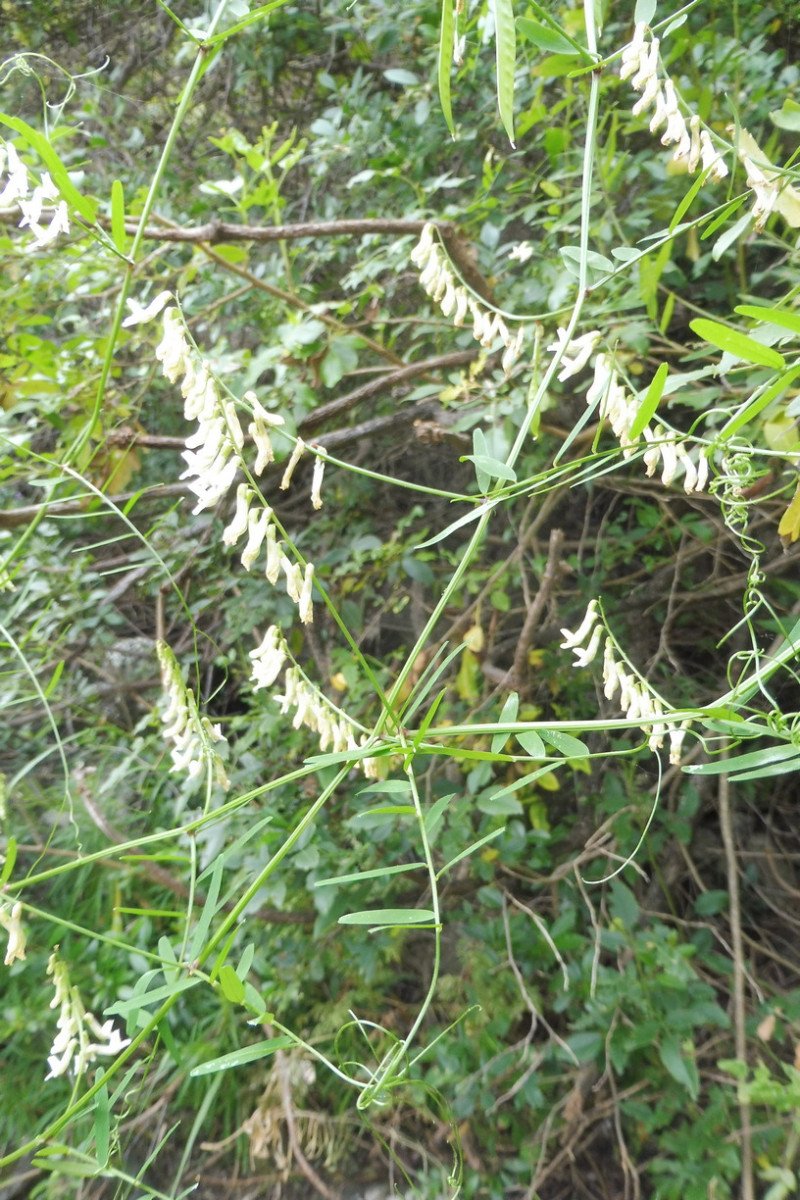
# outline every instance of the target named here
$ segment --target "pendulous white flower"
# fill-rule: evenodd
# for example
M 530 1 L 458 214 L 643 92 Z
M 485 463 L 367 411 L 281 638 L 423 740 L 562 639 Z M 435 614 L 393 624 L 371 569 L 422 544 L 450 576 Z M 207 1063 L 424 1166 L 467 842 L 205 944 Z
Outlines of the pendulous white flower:
M 163 309 L 172 296 L 169 291 L 162 291 L 146 306 L 141 306 L 137 300 L 130 298 L 126 301 L 126 305 L 130 312 L 129 316 L 122 321 L 122 327 L 129 327 L 148 322 L 161 313 Z
M 5 903 L 0 902 L 0 925 L 8 935 L 8 943 L 4 961 L 5 966 L 9 966 L 16 960 L 26 960 L 26 936 L 21 922 L 22 906 L 21 901 L 16 901 L 9 910 Z
M 248 520 L 251 502 L 254 497 L 254 493 L 247 483 L 240 483 L 237 489 L 236 504 L 236 510 L 233 518 L 223 532 L 223 544 L 227 546 L 235 546 L 248 529 Z
M 321 509 L 323 502 L 321 495 L 321 488 L 325 467 L 325 459 L 318 454 L 315 458 L 313 468 L 311 492 L 311 499 L 312 507 L 316 510 Z
M 306 566 L 301 590 L 298 602 L 298 606 L 300 619 L 303 624 L 308 624 L 313 622 L 313 607 L 312 598 L 314 567 L 312 563 L 307 563 Z
M 297 465 L 305 450 L 305 444 L 302 439 L 298 437 L 284 471 L 283 477 L 279 486 L 281 490 L 287 490 L 291 484 L 291 480 Z
M 241 557 L 241 563 L 248 572 L 257 558 L 265 538 L 267 529 L 272 516 L 272 509 L 267 507 L 257 511 L 251 507 L 248 517 L 248 540 Z
M 573 633 L 566 629 L 560 629 L 565 640 L 560 644 L 562 649 L 573 649 L 582 645 L 593 629 L 598 619 L 598 603 L 597 599 L 592 599 L 587 607 L 586 612 L 579 628 Z
M 251 678 L 254 684 L 253 691 L 272 685 L 282 669 L 287 657 L 285 646 L 281 633 L 277 626 L 269 627 L 260 645 L 254 650 L 250 652 L 250 656 L 253 661 L 252 667 Z

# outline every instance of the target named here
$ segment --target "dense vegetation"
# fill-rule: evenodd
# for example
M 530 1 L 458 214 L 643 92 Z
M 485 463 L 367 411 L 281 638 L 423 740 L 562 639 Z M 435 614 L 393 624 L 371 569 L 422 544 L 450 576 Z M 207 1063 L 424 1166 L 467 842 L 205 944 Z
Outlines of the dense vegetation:
M 634 1197 L 782 1199 L 797 1192 L 800 1013 L 796 935 L 800 681 L 798 296 L 800 25 L 794 3 L 511 2 L 299 5 L 223 0 L 209 7 L 0 0 L 5 60 L 0 69 L 0 679 L 0 925 L 8 942 L 0 978 L 0 1180 L 33 1197 L 279 1196 L 338 1196 L 345 1180 L 426 1197 Z

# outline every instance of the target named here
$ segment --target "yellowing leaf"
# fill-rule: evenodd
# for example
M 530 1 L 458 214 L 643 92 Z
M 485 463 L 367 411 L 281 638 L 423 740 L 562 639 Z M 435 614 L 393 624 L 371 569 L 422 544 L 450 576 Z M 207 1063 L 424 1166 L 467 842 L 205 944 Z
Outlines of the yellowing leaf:
M 793 499 L 783 515 L 779 524 L 778 531 L 780 537 L 785 546 L 794 543 L 800 536 L 800 483 L 798 483 Z
M 476 701 L 480 695 L 480 686 L 481 674 L 478 660 L 473 652 L 467 647 L 461 657 L 461 662 L 456 682 L 456 688 L 459 698 L 466 701 Z
M 770 183 L 781 189 L 774 205 L 774 210 L 781 214 L 791 227 L 800 227 L 800 193 L 790 185 L 781 186 L 787 177 L 783 173 L 778 171 L 766 156 L 750 133 L 744 128 L 739 129 L 738 150 L 740 158 L 748 157 Z

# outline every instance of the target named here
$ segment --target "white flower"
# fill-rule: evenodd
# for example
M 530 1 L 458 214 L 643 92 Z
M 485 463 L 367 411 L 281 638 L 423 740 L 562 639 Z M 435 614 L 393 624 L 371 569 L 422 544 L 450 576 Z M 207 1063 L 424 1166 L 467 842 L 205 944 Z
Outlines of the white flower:
M 248 528 L 248 519 L 250 503 L 254 496 L 252 489 L 245 483 L 240 483 L 237 489 L 236 509 L 233 519 L 223 532 L 223 545 L 236 545 Z
M 272 515 L 272 510 L 268 507 L 257 511 L 251 507 L 248 517 L 248 540 L 241 557 L 241 563 L 248 572 L 258 556 L 262 544 L 266 535 L 266 531 Z
M 410 254 L 411 261 L 419 268 L 422 268 L 427 261 L 435 244 L 434 234 L 436 228 L 429 222 L 424 225 L 418 244 Z
M 683 722 L 679 728 L 670 730 L 669 735 L 670 748 L 669 757 L 670 764 L 675 765 L 680 765 L 681 759 L 682 746 L 690 721 Z
M 599 330 L 590 331 L 567 343 L 567 331 L 560 327 L 557 330 L 557 341 L 547 347 L 548 351 L 556 355 L 565 346 L 564 354 L 560 362 L 559 381 L 563 381 L 582 370 L 602 337 Z
M 305 444 L 301 438 L 297 438 L 291 455 L 286 465 L 280 485 L 280 490 L 287 490 L 291 484 L 291 480 L 297 465 L 301 457 L 305 450 Z
M 148 322 L 161 313 L 165 305 L 172 298 L 170 291 L 162 291 L 145 307 L 141 306 L 135 299 L 130 298 L 125 302 L 131 314 L 123 320 L 122 327 L 128 327 Z
M 0 194 L 0 206 L 9 206 L 27 196 L 29 187 L 27 170 L 18 155 L 13 141 L 0 146 L 0 177 L 7 168 L 8 179 L 5 186 Z
M 567 629 L 560 629 L 565 639 L 561 644 L 562 649 L 573 649 L 582 645 L 590 633 L 598 619 L 598 603 L 597 599 L 591 599 L 581 624 L 573 634 Z
M 312 595 L 314 568 L 312 563 L 307 562 L 302 586 L 298 602 L 299 613 L 300 619 L 303 624 L 310 624 L 313 620 L 313 610 Z
M 533 248 L 529 242 L 523 241 L 513 246 L 509 253 L 509 259 L 525 263 L 532 257 L 534 252 Z
M 172 743 L 170 773 L 186 771 L 191 779 L 199 778 L 205 765 L 211 765 L 216 781 L 225 789 L 229 786 L 221 757 L 211 748 L 211 742 L 226 741 L 218 725 L 212 725 L 207 718 L 200 716 L 194 696 L 185 686 L 178 663 L 168 645 L 160 640 L 155 646 L 161 669 L 162 687 L 168 702 L 161 718 L 164 739 Z
M 620 73 L 620 79 L 624 80 L 630 78 L 640 69 L 643 51 L 646 56 L 645 30 L 647 25 L 643 22 L 638 22 L 635 27 L 633 39 L 624 49 L 622 53 Z
M 269 524 L 266 534 L 267 551 L 266 578 L 274 586 L 280 576 L 284 556 L 281 545 L 277 538 L 277 534 L 274 524 Z
M 325 466 L 325 459 L 317 455 L 314 462 L 311 491 L 311 499 L 312 507 L 316 510 L 321 509 L 323 503 L 321 495 L 321 488 Z
M 729 173 L 726 164 L 715 147 L 707 130 L 702 130 L 700 134 L 701 160 L 702 170 L 709 170 L 709 177 L 718 181 L 724 179 Z
M 593 632 L 588 644 L 585 649 L 575 648 L 574 651 L 576 658 L 574 665 L 582 668 L 588 666 L 596 657 L 604 631 L 602 624 L 598 623 Z
M 49 1070 L 45 1080 L 65 1075 L 69 1069 L 76 1078 L 84 1074 L 87 1068 L 99 1055 L 114 1056 L 131 1043 L 129 1039 L 123 1039 L 110 1020 L 101 1025 L 94 1016 L 84 1008 L 78 989 L 70 984 L 67 968 L 55 950 L 48 961 L 47 974 L 52 975 L 55 992 L 50 1008 L 59 1008 L 58 1031 L 52 1045 L 48 1061 Z M 96 1040 L 90 1041 L 90 1032 Z
M 26 936 L 21 923 L 22 905 L 20 901 L 15 901 L 9 912 L 6 905 L 0 901 L 0 925 L 8 933 L 8 943 L 4 961 L 5 965 L 10 966 L 16 959 L 25 960 L 26 956 Z
M 267 631 L 264 638 L 258 647 L 249 654 L 253 661 L 251 677 L 254 683 L 254 691 L 260 688 L 271 686 L 279 674 L 287 657 L 284 643 L 279 628 L 273 625 Z
M 162 339 L 155 351 L 155 358 L 162 363 L 163 374 L 173 383 L 186 373 L 190 361 L 190 349 L 185 336 L 183 325 L 175 308 L 171 306 L 164 310 Z
M 299 563 L 292 563 L 288 558 L 284 557 L 282 563 L 286 579 L 287 594 L 295 603 L 299 604 L 304 581 L 302 568 Z

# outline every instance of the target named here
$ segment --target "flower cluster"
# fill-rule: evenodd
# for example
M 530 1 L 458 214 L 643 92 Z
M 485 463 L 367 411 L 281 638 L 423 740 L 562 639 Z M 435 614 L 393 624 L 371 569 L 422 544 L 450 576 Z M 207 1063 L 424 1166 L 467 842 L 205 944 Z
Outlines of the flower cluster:
M 242 565 L 249 571 L 259 556 L 262 546 L 266 545 L 266 577 L 273 586 L 284 575 L 287 593 L 292 601 L 297 604 L 301 623 L 308 624 L 313 621 L 313 604 L 312 597 L 314 573 L 313 564 L 307 563 L 304 568 L 286 555 L 274 522 L 272 509 L 265 505 L 255 505 L 256 494 L 248 484 L 242 482 L 237 489 L 236 508 L 233 518 L 223 533 L 223 543 L 234 547 L 246 533 L 247 539 L 241 558 Z
M 162 291 L 146 308 L 129 300 L 130 314 L 122 324 L 129 326 L 147 322 L 164 310 L 162 339 L 155 352 L 165 375 L 173 384 L 181 380 L 185 419 L 198 421 L 198 429 L 187 438 L 183 456 L 188 466 L 180 478 L 190 478 L 189 486 L 197 498 L 194 514 L 217 504 L 233 484 L 242 459 L 244 434 L 234 403 L 220 397 L 215 380 L 206 363 L 200 360 L 189 342 L 178 309 L 167 304 L 171 294 Z M 224 545 L 235 546 L 243 536 L 248 535 L 240 561 L 249 572 L 266 543 L 266 576 L 274 586 L 284 574 L 288 596 L 298 605 L 301 622 L 308 624 L 313 620 L 312 592 L 314 567 L 308 563 L 304 568 L 286 556 L 276 528 L 271 507 L 256 502 L 257 494 L 248 483 L 238 485 L 234 517 L 223 532 Z M 283 416 L 266 411 L 252 390 L 242 396 L 253 416 L 246 429 L 258 452 L 252 472 L 258 477 L 275 458 L 270 432 L 284 424 Z M 325 460 L 317 452 L 312 480 L 311 501 L 316 510 L 322 506 L 321 489 Z M 296 466 L 307 447 L 298 437 L 279 486 L 288 489 Z
M 456 278 L 442 249 L 435 237 L 435 226 L 426 222 L 418 244 L 411 253 L 411 260 L 420 270 L 420 284 L 448 318 L 452 313 L 454 324 L 461 328 L 469 314 L 473 323 L 473 335 L 483 347 L 490 348 L 499 337 L 506 348 L 502 358 L 502 368 L 507 377 L 520 353 L 524 337 L 524 327 L 520 326 L 516 335 L 511 334 L 501 316 L 482 307 Z
M 48 962 L 47 974 L 52 976 L 56 994 L 50 1004 L 51 1009 L 61 1006 L 58 1021 L 58 1032 L 54 1040 L 48 1060 L 49 1071 L 45 1078 L 49 1079 L 65 1075 L 69 1069 L 76 1078 L 84 1074 L 88 1065 L 99 1056 L 114 1056 L 131 1043 L 129 1039 L 122 1038 L 110 1019 L 101 1025 L 91 1012 L 84 1009 L 77 987 L 71 986 L 66 966 L 54 951 Z M 90 1040 L 92 1034 L 96 1041 Z
M 161 717 L 164 737 L 173 744 L 171 752 L 172 762 L 171 772 L 186 771 L 190 779 L 198 778 L 207 764 L 212 768 L 216 783 L 227 790 L 229 783 L 221 757 L 212 747 L 212 743 L 225 742 L 220 726 L 211 724 L 208 718 L 200 716 L 194 696 L 185 686 L 178 663 L 167 644 L 159 640 L 156 647 L 161 670 L 162 686 L 168 703 Z
M 622 448 L 623 457 L 631 458 L 642 437 L 648 445 L 644 458 L 647 475 L 652 477 L 661 461 L 661 480 L 666 487 L 672 484 L 680 466 L 683 471 L 683 486 L 687 494 L 704 490 L 708 480 L 709 465 L 707 455 L 700 453 L 696 466 L 683 442 L 657 425 L 654 429 L 646 425 L 639 436 L 631 437 L 631 431 L 639 409 L 640 400 L 628 393 L 620 381 L 612 357 L 601 350 L 596 356 L 593 381 L 586 395 L 587 405 L 599 404 L 599 418 L 608 421 Z M 567 342 L 567 332 L 559 327 L 556 341 L 547 347 L 550 352 L 562 354 L 559 380 L 563 381 L 585 367 L 601 336 L 598 331 L 591 331 Z
M 0 207 L 18 204 L 22 214 L 19 227 L 29 227 L 35 240 L 33 248 L 42 248 L 52 243 L 60 233 L 69 233 L 69 227 L 67 203 L 59 199 L 59 193 L 48 172 L 42 172 L 39 184 L 35 185 L 30 195 L 30 178 L 27 169 L 20 159 L 13 142 L 0 143 L 0 183 L 7 172 L 7 180 L 0 194 Z M 46 224 L 41 223 L 45 201 L 55 204 L 55 212 L 50 215 Z
M 5 965 L 10 966 L 16 959 L 25 960 L 26 956 L 26 937 L 21 923 L 22 905 L 18 900 L 10 909 L 7 904 L 0 902 L 0 925 L 8 935 L 8 945 L 4 960 Z
M 665 127 L 660 139 L 663 146 L 676 145 L 672 161 L 685 165 L 690 175 L 701 165 L 703 170 L 708 170 L 710 178 L 720 181 L 728 175 L 728 168 L 713 143 L 707 130 L 701 130 L 699 116 L 691 115 L 688 124 L 681 110 L 673 82 L 668 78 L 662 85 L 658 74 L 659 38 L 646 42 L 646 24 L 640 21 L 635 27 L 633 38 L 623 51 L 620 72 L 620 79 L 630 79 L 632 88 L 641 93 L 631 112 L 638 116 L 654 105 L 654 111 L 650 121 L 650 132 L 655 133 Z
M 355 729 L 347 717 L 306 680 L 296 666 L 288 668 L 285 674 L 283 695 L 276 697 L 281 703 L 281 713 L 286 714 L 294 708 L 293 728 L 305 727 L 318 735 L 320 740 L 320 751 L 324 753 L 328 749 L 335 753 L 359 750 L 359 745 L 355 737 Z M 360 760 L 360 766 L 367 778 L 376 779 L 384 777 L 389 759 L 365 757 Z M 275 667 L 278 657 L 269 658 L 271 639 L 264 656 L 271 668 Z M 279 653 L 283 648 L 279 640 L 274 653 Z M 256 678 L 257 667 L 254 663 L 252 678 Z M 279 663 L 274 676 L 281 670 Z
M 561 630 L 564 640 L 560 647 L 574 651 L 576 661 L 574 665 L 581 668 L 587 667 L 596 657 L 604 637 L 603 664 L 604 694 L 609 701 L 617 695 L 619 708 L 629 719 L 637 721 L 643 731 L 647 735 L 649 748 L 653 751 L 663 748 L 665 735 L 669 737 L 669 761 L 676 766 L 681 762 L 681 748 L 689 722 L 685 721 L 678 726 L 668 724 L 661 700 L 642 680 L 626 670 L 617 660 L 613 643 L 600 619 L 597 600 L 591 600 L 580 627 L 573 633 L 566 629 Z

